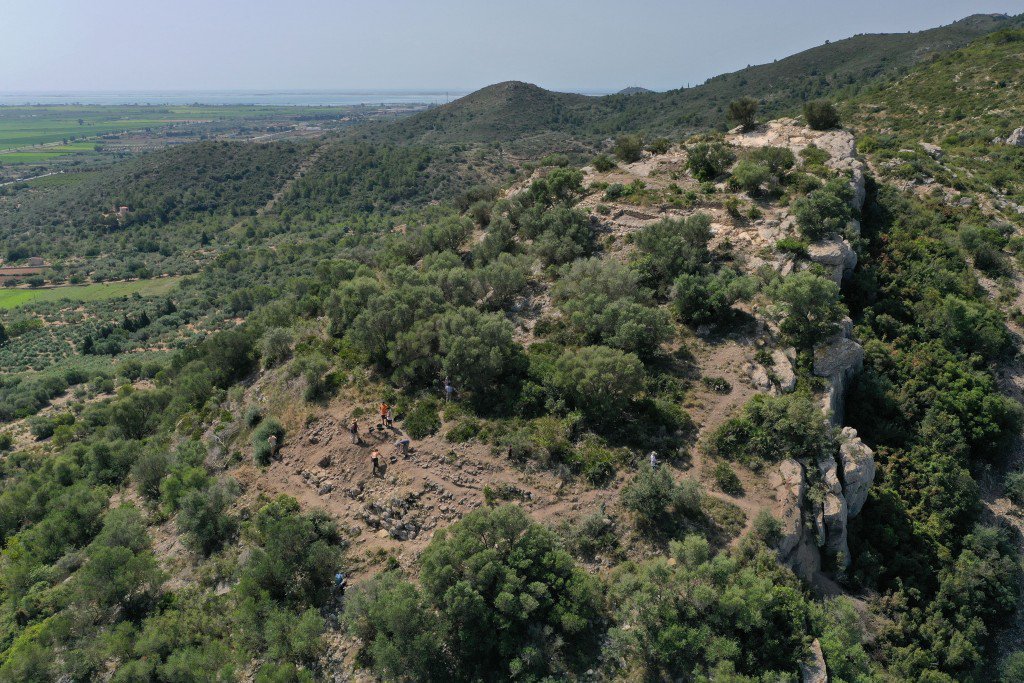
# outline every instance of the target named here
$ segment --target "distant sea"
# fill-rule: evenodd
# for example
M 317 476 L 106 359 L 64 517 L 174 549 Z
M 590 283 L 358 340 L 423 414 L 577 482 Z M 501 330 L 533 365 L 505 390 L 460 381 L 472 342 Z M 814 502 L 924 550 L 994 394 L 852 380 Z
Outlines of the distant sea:
M 225 105 L 323 106 L 431 103 L 442 104 L 466 95 L 468 91 L 422 90 L 302 90 L 286 91 L 262 90 L 171 91 L 62 91 L 42 92 L 18 91 L 0 92 L 0 106 L 25 105 L 52 105 L 75 104 L 100 105 L 185 105 L 192 104 Z

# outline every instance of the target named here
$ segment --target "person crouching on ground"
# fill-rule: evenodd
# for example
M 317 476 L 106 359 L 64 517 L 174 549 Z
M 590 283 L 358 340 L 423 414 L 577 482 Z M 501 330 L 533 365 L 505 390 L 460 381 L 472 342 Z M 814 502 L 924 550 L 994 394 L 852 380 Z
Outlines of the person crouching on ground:
M 378 472 L 382 472 L 380 461 L 380 455 L 379 451 L 375 449 L 371 452 L 370 457 L 372 465 L 372 469 L 371 476 L 377 476 Z

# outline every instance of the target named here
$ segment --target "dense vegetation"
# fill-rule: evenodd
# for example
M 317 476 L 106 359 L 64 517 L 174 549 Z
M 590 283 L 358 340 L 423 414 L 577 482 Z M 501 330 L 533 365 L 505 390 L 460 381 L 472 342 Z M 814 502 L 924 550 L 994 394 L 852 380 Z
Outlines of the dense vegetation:
M 852 577 L 860 584 L 891 592 L 884 604 L 893 626 L 885 632 L 881 652 L 895 675 L 912 679 L 935 667 L 956 678 L 976 678 L 987 661 L 988 634 L 1016 606 L 1018 561 L 1004 530 L 981 525 L 978 485 L 971 473 L 986 463 L 999 463 L 1022 421 L 1020 405 L 1001 395 L 990 368 L 1008 349 L 1007 331 L 998 321 L 998 314 L 977 287 L 962 253 L 946 239 L 957 227 L 957 219 L 903 198 L 887 187 L 878 194 L 866 221 L 871 241 L 870 275 L 873 282 L 857 333 L 867 340 L 867 364 L 850 397 L 850 420 L 876 444 L 882 474 L 872 491 L 872 504 L 855 524 Z M 896 543 L 902 551 L 896 555 L 885 551 Z

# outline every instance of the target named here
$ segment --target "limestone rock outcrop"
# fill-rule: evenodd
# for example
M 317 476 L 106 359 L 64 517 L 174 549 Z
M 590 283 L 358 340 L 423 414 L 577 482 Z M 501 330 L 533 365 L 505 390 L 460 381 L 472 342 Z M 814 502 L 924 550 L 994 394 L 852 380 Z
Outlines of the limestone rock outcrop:
M 850 427 L 845 427 L 842 431 L 842 441 L 839 452 L 839 464 L 841 468 L 843 491 L 848 507 L 849 516 L 854 517 L 859 514 L 866 500 L 876 472 L 876 467 L 873 451 L 861 441 L 856 430 Z
M 848 508 L 845 498 L 840 494 L 829 491 L 822 502 L 822 519 L 825 529 L 824 548 L 832 556 L 836 558 L 838 566 L 844 569 L 850 564 L 847 532 Z
M 824 407 L 827 411 L 833 424 L 839 425 L 843 418 L 845 394 L 853 377 L 862 369 L 864 357 L 863 347 L 851 337 L 850 322 L 844 321 L 843 328 L 839 334 L 815 349 L 813 371 L 815 375 L 829 379 L 829 388 L 826 395 Z
M 804 661 L 800 663 L 801 683 L 828 683 L 828 677 L 826 665 L 819 639 L 815 639 L 811 644 L 810 651 Z
M 776 499 L 780 505 L 781 538 L 778 545 L 778 552 L 783 559 L 787 559 L 793 554 L 800 542 L 803 531 L 802 524 L 802 512 L 806 490 L 806 481 L 802 464 L 793 459 L 787 459 L 780 464 L 777 471 L 770 475 L 769 482 L 775 493 Z
M 1010 136 L 1006 140 L 1006 144 L 1019 147 L 1024 147 L 1024 127 L 1020 127 L 1013 131 Z
M 846 569 L 851 561 L 848 540 L 848 521 L 860 513 L 867 498 L 876 470 L 873 451 L 860 440 L 855 429 L 847 427 L 842 430 L 842 437 L 837 454 L 826 454 L 808 465 L 817 467 L 813 480 L 807 473 L 808 464 L 789 459 L 781 463 L 770 479 L 781 512 L 782 536 L 778 548 L 779 558 L 801 576 L 807 578 L 820 568 L 820 556 L 815 553 L 820 548 L 842 569 Z M 817 492 L 814 496 L 808 493 L 812 485 Z
M 852 274 L 857 264 L 857 255 L 847 240 L 836 238 L 832 238 L 812 244 L 808 247 L 808 257 L 812 262 L 820 264 L 829 274 L 832 280 L 839 284 Z
M 751 381 L 751 386 L 760 391 L 775 394 L 792 392 L 796 386 L 797 379 L 793 364 L 796 352 L 790 349 L 790 353 L 776 348 L 771 354 L 771 363 L 764 365 L 755 361 L 748 361 L 744 369 Z

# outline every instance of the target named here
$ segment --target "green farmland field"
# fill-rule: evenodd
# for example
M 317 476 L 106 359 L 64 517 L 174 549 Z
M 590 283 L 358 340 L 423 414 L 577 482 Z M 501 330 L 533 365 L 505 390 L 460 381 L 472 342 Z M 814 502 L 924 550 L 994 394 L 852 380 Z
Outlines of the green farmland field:
M 38 150 L 24 149 L 37 145 L 59 142 L 71 138 L 94 138 L 102 135 L 169 125 L 179 122 L 218 121 L 237 119 L 256 119 L 300 115 L 311 112 L 323 113 L 323 108 L 258 106 L 83 106 L 71 105 L 67 106 L 34 106 L 0 107 L 0 150 L 19 150 L 30 153 Z
M 137 293 L 142 296 L 155 296 L 167 293 L 180 281 L 181 277 L 168 277 L 124 282 L 103 283 L 32 289 L 18 288 L 0 289 L 0 309 L 11 309 L 29 303 L 67 299 L 71 301 L 85 302 L 103 300 Z

